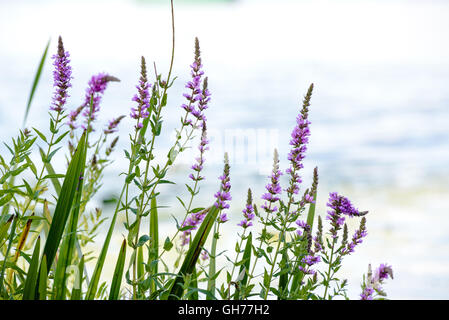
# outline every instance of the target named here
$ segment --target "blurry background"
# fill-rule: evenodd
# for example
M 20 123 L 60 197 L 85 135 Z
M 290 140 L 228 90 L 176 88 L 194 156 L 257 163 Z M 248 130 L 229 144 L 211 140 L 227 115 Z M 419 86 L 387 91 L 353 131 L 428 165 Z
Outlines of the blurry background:
M 368 264 L 388 263 L 393 266 L 395 279 L 384 285 L 390 299 L 449 299 L 449 108 L 449 42 L 449 1 L 351 0 L 285 0 L 175 1 L 176 47 L 173 73 L 177 76 L 164 117 L 164 133 L 158 145 L 158 152 L 164 159 L 181 114 L 182 93 L 190 75 L 189 65 L 192 61 L 194 37 L 199 36 L 204 69 L 209 79 L 212 101 L 206 113 L 211 134 L 211 150 L 207 158 L 206 179 L 198 205 L 207 205 L 217 189 L 222 168 L 222 152 L 229 151 L 231 158 L 232 203 L 223 243 L 230 243 L 231 254 L 248 186 L 252 188 L 256 198 L 260 199 L 270 169 L 272 148 L 277 147 L 280 153 L 282 169 L 286 169 L 290 135 L 304 94 L 312 81 L 315 85 L 310 114 L 312 136 L 303 172 L 304 189 L 310 185 L 313 166 L 319 167 L 318 211 L 324 217 L 328 192 L 336 191 L 350 198 L 358 209 L 368 210 L 368 237 L 346 261 L 340 275 L 349 279 L 349 296 L 358 299 L 359 286 Z M 8 142 L 21 125 L 31 83 L 46 42 L 51 38 L 50 57 L 56 50 L 57 36 L 62 35 L 66 49 L 71 53 L 74 80 L 68 108 L 75 108 L 82 102 L 87 82 L 92 74 L 104 71 L 120 78 L 122 82 L 109 85 L 102 102 L 101 125 L 114 116 L 128 115 L 138 78 L 140 56 L 144 54 L 150 67 L 155 60 L 159 72 L 167 75 L 171 46 L 171 28 L 169 0 L 12 1 L 0 0 L 0 138 Z M 160 201 L 171 207 L 162 212 L 167 233 L 174 228 L 170 214 L 181 216 L 180 207 L 171 194 L 187 195 L 184 187 L 192 160 L 192 154 L 182 157 L 169 175 L 178 185 L 165 187 L 171 193 Z M 27 126 L 47 128 L 47 112 L 52 92 L 52 61 L 48 59 L 32 107 Z M 132 125 L 125 121 L 120 126 L 121 137 L 114 164 L 106 171 L 104 187 L 97 198 L 98 202 L 118 192 L 119 172 L 124 169 L 123 149 L 128 146 L 128 133 Z M 246 159 L 224 140 L 241 130 L 255 132 L 259 148 L 270 147 L 265 158 Z M 60 152 L 60 166 L 64 167 L 64 154 Z M 121 241 L 122 235 L 117 231 L 116 246 Z M 100 246 L 103 235 L 96 238 Z M 112 250 L 110 258 L 116 260 Z

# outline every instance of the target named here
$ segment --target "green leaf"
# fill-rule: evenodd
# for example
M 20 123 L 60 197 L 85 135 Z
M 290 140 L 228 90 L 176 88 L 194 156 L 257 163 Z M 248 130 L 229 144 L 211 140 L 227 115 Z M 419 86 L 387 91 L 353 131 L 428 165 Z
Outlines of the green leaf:
M 25 300 L 33 300 L 35 296 L 35 291 L 38 275 L 39 262 L 40 248 L 40 237 L 38 237 L 35 245 L 33 253 L 32 258 L 28 271 L 24 287 L 22 299 Z
M 173 247 L 173 243 L 171 242 L 169 237 L 167 237 L 164 243 L 164 246 L 163 247 L 165 251 L 168 251 Z
M 124 239 L 121 247 L 120 251 L 115 268 L 112 282 L 110 291 L 109 300 L 117 300 L 119 297 L 120 290 L 123 274 L 125 264 L 126 254 L 126 239 Z
M 76 275 L 73 287 L 71 296 L 71 300 L 80 300 L 82 299 L 81 295 L 82 291 L 82 282 L 83 278 L 84 262 L 84 256 L 83 254 L 79 263 L 78 267 L 78 271 Z
M 34 95 L 36 89 L 40 79 L 44 64 L 47 54 L 50 43 L 50 39 L 49 39 L 45 48 L 44 52 L 42 56 L 36 73 L 34 79 L 30 93 L 28 100 L 23 122 L 24 127 L 30 110 L 30 108 Z
M 17 211 L 16 210 L 16 214 L 13 219 L 11 230 L 9 237 L 9 241 L 8 246 L 4 255 L 4 257 L 8 257 L 12 246 L 16 230 L 17 219 L 18 217 Z M 4 287 L 3 284 L 5 271 L 6 269 L 6 258 L 5 258 L 0 275 L 0 296 L 2 293 L 2 291 Z
M 216 272 L 216 249 L 218 240 L 217 223 L 215 223 L 214 231 L 214 235 L 212 239 L 212 243 L 211 250 L 209 256 L 209 277 L 207 286 L 207 290 L 212 293 L 213 296 L 215 294 L 216 286 L 216 280 L 214 276 L 215 276 Z M 210 297 L 206 297 L 207 301 L 212 299 Z
M 38 286 L 38 294 L 39 300 L 46 300 L 47 288 L 47 273 L 48 275 L 47 267 L 46 256 L 45 253 L 42 259 Z
M 243 259 L 242 257 L 243 264 L 241 264 L 239 272 L 239 279 L 241 274 L 242 275 L 244 276 L 240 279 L 240 287 L 242 286 L 246 286 L 248 279 L 248 273 L 250 266 L 251 259 L 252 245 L 252 233 L 250 232 L 248 236 L 243 254 Z M 240 300 L 240 292 L 239 287 L 236 287 L 234 298 L 236 300 Z
M 79 188 L 75 191 L 74 203 L 72 206 L 68 224 L 66 228 L 66 232 L 61 246 L 59 252 L 59 256 L 56 267 L 54 282 L 54 288 L 53 292 L 55 300 L 64 300 L 66 296 L 66 291 L 67 269 L 71 264 L 74 253 L 77 230 L 83 185 L 83 180 L 79 183 Z
M 82 177 L 84 172 L 86 156 L 86 133 L 84 132 L 79 142 L 73 157 L 69 165 L 54 212 L 50 228 L 44 249 L 44 254 L 47 258 L 48 272 L 52 265 L 57 251 L 61 241 L 64 230 L 72 208 L 73 203 L 75 199 L 75 194 L 82 184 Z
M 136 247 L 140 247 L 144 245 L 150 238 L 148 235 L 142 235 L 139 239 L 137 245 L 136 243 Z
M 48 144 L 47 140 L 44 134 L 42 133 L 37 129 L 33 127 L 33 129 L 44 142 Z
M 151 242 L 150 242 L 148 258 L 148 263 L 151 267 L 150 268 L 150 275 L 157 274 L 158 270 L 158 258 L 159 254 L 158 249 L 159 245 L 158 222 L 158 218 L 157 201 L 155 196 L 151 199 L 150 222 L 150 236 Z M 156 292 L 156 285 L 154 281 L 151 281 L 150 289 L 150 293 Z M 155 261 L 155 263 L 152 262 Z

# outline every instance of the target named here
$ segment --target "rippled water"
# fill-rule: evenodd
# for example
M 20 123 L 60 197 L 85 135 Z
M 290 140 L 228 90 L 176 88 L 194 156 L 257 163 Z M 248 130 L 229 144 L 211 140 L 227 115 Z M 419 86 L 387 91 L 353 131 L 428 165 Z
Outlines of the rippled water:
M 168 149 L 172 130 L 179 122 L 183 85 L 188 78 L 194 37 L 200 38 L 204 64 L 214 98 L 207 115 L 213 137 L 201 202 L 208 200 L 218 186 L 216 177 L 220 174 L 222 151 L 231 153 L 233 203 L 227 235 L 234 235 L 247 188 L 251 187 L 256 195 L 262 194 L 270 164 L 266 158 L 253 164 L 245 158 L 239 161 L 237 149 L 226 149 L 225 135 L 238 129 L 265 130 L 277 139 L 265 143 L 262 134 L 256 137 L 260 146 L 278 147 L 284 169 L 287 165 L 288 141 L 302 97 L 312 81 L 315 85 L 310 114 L 312 135 L 303 173 L 305 183 L 309 184 L 313 167 L 317 165 L 320 173 L 319 210 L 325 215 L 326 194 L 335 189 L 346 195 L 361 209 L 370 211 L 368 222 L 369 236 L 358 252 L 349 258 L 344 273 L 350 279 L 350 296 L 357 297 L 359 283 L 368 263 L 376 264 L 387 262 L 393 265 L 396 278 L 384 287 L 393 299 L 447 299 L 449 295 L 449 186 L 449 90 L 449 46 L 447 42 L 449 3 L 442 1 L 236 1 L 231 3 L 197 4 L 180 3 L 176 8 L 176 51 L 174 74 L 180 76 L 173 87 L 164 121 L 167 135 L 159 140 L 158 151 L 164 158 Z M 142 54 L 151 62 L 156 60 L 158 71 L 166 73 L 170 46 L 170 23 L 168 6 L 150 1 L 47 1 L 0 1 L 0 134 L 3 140 L 9 139 L 20 125 L 33 74 L 46 41 L 61 34 L 67 49 L 71 52 L 74 74 L 71 107 L 79 106 L 88 79 L 92 73 L 106 71 L 120 78 L 122 82 L 110 85 L 104 97 L 101 122 L 120 114 L 128 114 L 138 77 L 139 59 Z M 51 92 L 51 66 L 49 61 L 32 107 L 29 125 L 45 128 Z M 191 158 L 183 157 L 170 175 L 178 184 L 166 188 L 172 193 L 187 194 L 183 187 Z M 105 185 L 97 200 L 119 191 L 112 187 L 117 181 L 117 172 L 125 167 L 119 151 L 116 160 L 105 176 Z M 173 208 L 165 210 L 166 218 L 180 208 L 170 196 L 160 200 Z M 119 150 L 127 147 L 127 135 L 123 134 Z M 121 125 L 123 132 L 132 127 L 129 122 Z M 166 219 L 167 229 L 172 220 Z

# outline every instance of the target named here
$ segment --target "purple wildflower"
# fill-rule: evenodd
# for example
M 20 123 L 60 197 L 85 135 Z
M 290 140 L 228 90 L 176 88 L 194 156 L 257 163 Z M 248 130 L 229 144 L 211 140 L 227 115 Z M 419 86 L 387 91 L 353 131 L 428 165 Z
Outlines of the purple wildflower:
M 51 57 L 55 60 L 53 64 L 55 66 L 55 70 L 53 72 L 54 83 L 54 87 L 56 87 L 50 108 L 50 109 L 55 111 L 59 113 L 63 111 L 63 108 L 66 102 L 66 100 L 69 96 L 66 90 L 71 86 L 70 81 L 73 77 L 71 76 L 72 72 L 71 67 L 69 64 L 70 60 L 69 59 L 70 55 L 69 52 L 64 50 L 63 42 L 61 37 L 59 37 L 58 42 L 58 53 Z
M 205 151 L 210 149 L 207 145 L 208 145 L 209 141 L 207 138 L 207 133 L 206 122 L 203 122 L 201 139 L 198 148 L 200 152 L 200 156 L 196 158 L 196 162 L 191 168 L 196 172 L 196 176 L 195 177 L 193 173 L 188 176 L 194 181 L 200 181 L 204 179 L 204 177 L 200 175 L 201 172 L 203 168 L 204 160 L 205 162 L 204 155 Z
M 276 148 L 274 151 L 272 175 L 270 176 L 271 182 L 265 186 L 265 187 L 268 192 L 263 194 L 261 198 L 266 201 L 261 207 L 268 213 L 274 212 L 278 211 L 276 206 L 272 207 L 274 203 L 280 200 L 279 195 L 283 192 L 279 182 L 282 173 L 279 169 L 279 158 L 278 153 Z
M 109 123 L 107 127 L 108 128 L 104 130 L 105 135 L 113 133 L 117 131 L 117 127 L 120 122 L 125 116 L 123 115 L 117 118 L 113 118 L 113 119 L 109 121 Z
M 355 246 L 363 242 L 362 238 L 366 237 L 367 233 L 366 228 L 366 219 L 364 216 L 361 221 L 359 229 L 355 232 L 350 243 L 342 249 L 342 254 L 345 255 L 354 252 L 354 250 Z
M 319 256 L 307 255 L 300 261 L 305 264 L 309 266 L 311 266 L 319 262 L 321 262 L 321 257 Z
M 388 279 L 389 275 L 392 280 L 393 278 L 393 272 L 392 267 L 387 265 L 388 264 L 380 264 L 380 266 L 376 269 L 373 280 L 376 282 L 381 282 L 384 280 Z
M 310 231 L 310 227 L 305 221 L 301 220 L 297 220 L 296 223 L 299 227 L 303 229 L 303 231 L 299 230 L 299 229 L 296 231 L 298 235 L 298 236 L 302 236 L 304 230 L 305 231 L 307 232 Z
M 223 223 L 229 220 L 229 218 L 228 218 L 226 213 L 222 213 L 219 218 L 219 222 Z
M 229 161 L 227 153 L 225 153 L 224 162 L 224 168 L 223 175 L 218 178 L 221 180 L 220 190 L 213 196 L 218 200 L 213 204 L 219 209 L 222 210 L 222 209 L 226 209 L 230 207 L 228 203 L 226 202 L 232 199 L 230 192 L 231 185 L 230 182 L 229 169 L 230 171 Z
M 316 271 L 312 269 L 307 267 L 308 268 L 301 266 L 300 266 L 297 268 L 305 274 L 308 275 L 315 275 L 316 273 Z
M 84 106 L 83 105 L 72 111 L 69 114 L 69 120 L 67 123 L 71 129 L 71 132 L 79 126 L 76 124 L 76 121 L 78 117 L 82 110 L 83 110 Z
M 322 220 L 320 216 L 318 216 L 318 221 L 317 232 L 315 237 L 313 237 L 314 247 L 314 253 L 321 252 L 323 251 L 323 241 L 322 237 L 323 233 L 323 229 Z
M 363 291 L 360 295 L 361 299 L 359 300 L 373 300 L 374 289 L 369 287 L 365 287 Z
M 189 243 L 190 239 L 190 235 L 192 231 L 192 230 L 196 230 L 198 225 L 201 223 L 206 215 L 207 211 L 203 210 L 203 211 L 192 213 L 186 218 L 182 224 L 182 227 L 191 226 L 192 228 L 183 231 L 181 238 L 182 241 L 181 244 L 183 246 Z
M 205 118 L 202 112 L 204 110 L 208 107 L 207 105 L 210 100 L 210 93 L 207 87 L 208 83 L 207 78 L 204 79 L 203 84 L 203 89 L 201 89 L 201 79 L 204 74 L 204 71 L 202 71 L 202 66 L 200 54 L 199 40 L 195 37 L 195 56 L 194 61 L 191 66 L 191 74 L 192 80 L 187 82 L 185 86 L 186 88 L 191 90 L 191 92 L 183 94 L 187 101 L 186 103 L 181 105 L 181 106 L 186 112 L 185 118 L 182 120 L 184 125 L 192 125 L 192 121 L 186 117 L 190 114 L 199 120 L 205 121 Z M 198 103 L 198 108 L 195 107 Z
M 208 259 L 209 259 L 209 255 L 208 255 L 207 251 L 203 250 L 201 255 L 201 259 L 204 261 Z
M 330 232 L 333 238 L 336 238 L 338 230 L 340 230 L 346 219 L 341 215 L 346 215 L 350 217 L 359 216 L 362 214 L 356 209 L 355 209 L 351 203 L 346 197 L 339 195 L 335 192 L 331 192 L 329 195 L 329 201 L 326 205 L 332 209 L 327 211 L 328 215 L 327 215 L 326 219 L 331 221 L 331 228 Z
M 384 280 L 388 279 L 389 276 L 393 280 L 393 272 L 392 267 L 386 264 L 382 264 L 377 268 L 373 277 L 371 266 L 369 263 L 368 267 L 368 271 L 367 276 L 365 282 L 362 286 L 363 291 L 361 295 L 361 300 L 373 300 L 373 294 L 376 293 L 382 296 L 386 296 L 386 294 L 383 290 L 381 286 Z
M 145 59 L 142 55 L 141 60 L 141 75 L 139 81 L 139 85 L 136 86 L 139 94 L 135 94 L 131 101 L 136 101 L 138 105 L 137 108 L 131 108 L 130 116 L 137 121 L 136 129 L 143 127 L 142 123 L 140 123 L 140 119 L 144 119 L 148 117 L 150 113 L 149 108 L 150 110 L 150 98 L 149 87 L 150 89 L 152 84 L 148 83 L 146 65 Z
M 299 193 L 299 185 L 302 181 L 298 173 L 298 171 L 304 167 L 302 162 L 305 157 L 305 153 L 307 150 L 308 137 L 310 136 L 310 131 L 309 126 L 311 122 L 308 119 L 308 108 L 310 105 L 310 101 L 313 89 L 313 84 L 311 84 L 303 101 L 303 107 L 296 120 L 296 125 L 291 134 L 290 145 L 293 147 L 288 156 L 288 160 L 290 161 L 291 167 L 286 170 L 286 173 L 290 175 L 290 186 L 286 190 L 291 200 L 289 201 L 293 201 L 293 195 Z
M 251 189 L 248 189 L 247 200 L 246 207 L 242 211 L 244 217 L 245 218 L 239 222 L 238 225 L 244 228 L 245 229 L 253 225 L 252 221 L 255 217 L 254 210 L 252 203 L 253 202 Z
M 107 88 L 107 84 L 112 81 L 121 81 L 117 78 L 109 75 L 105 73 L 99 73 L 99 74 L 92 76 L 88 83 L 88 88 L 86 89 L 85 100 L 82 106 L 83 106 L 84 110 L 83 115 L 86 119 L 84 120 L 89 127 L 83 126 L 84 129 L 93 130 L 89 123 L 95 120 L 100 109 L 99 105 L 101 100 L 101 96 Z

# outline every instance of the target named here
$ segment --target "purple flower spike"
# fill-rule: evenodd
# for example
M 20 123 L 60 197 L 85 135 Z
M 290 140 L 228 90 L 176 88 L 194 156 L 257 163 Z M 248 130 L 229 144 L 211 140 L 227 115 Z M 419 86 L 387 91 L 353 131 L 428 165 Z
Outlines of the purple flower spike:
M 280 177 L 282 173 L 279 169 L 279 158 L 278 153 L 276 148 L 274 151 L 272 176 L 271 174 L 270 178 L 272 183 L 267 184 L 265 188 L 268 192 L 263 194 L 261 198 L 266 201 L 261 207 L 267 212 L 269 213 L 277 211 L 277 206 L 271 207 L 274 203 L 280 200 L 279 195 L 283 192 L 279 182 Z
M 229 220 L 229 218 L 228 218 L 226 213 L 224 213 L 220 215 L 219 220 L 222 224 L 223 223 Z
M 67 123 L 71 129 L 72 131 L 78 127 L 78 126 L 76 123 L 76 121 L 78 117 L 82 110 L 83 110 L 84 106 L 81 106 L 76 109 L 71 111 L 69 114 L 69 120 Z
M 290 145 L 293 147 L 288 156 L 291 167 L 286 170 L 286 173 L 290 175 L 290 186 L 286 190 L 293 202 L 293 195 L 299 193 L 299 185 L 303 181 L 297 172 L 304 167 L 302 162 L 305 157 L 305 153 L 307 150 L 308 138 L 310 135 L 310 131 L 309 127 L 310 123 L 308 119 L 308 108 L 310 105 L 310 101 L 313 89 L 313 84 L 311 84 L 303 101 L 303 107 L 296 120 L 296 125 L 291 134 Z
M 107 127 L 108 128 L 104 130 L 105 135 L 113 133 L 117 131 L 117 127 L 120 122 L 125 116 L 123 115 L 117 118 L 113 118 L 113 119 L 109 121 L 109 123 Z
M 247 201 L 246 206 L 242 211 L 244 217 L 245 218 L 239 222 L 238 225 L 244 228 L 245 229 L 253 225 L 252 221 L 255 217 L 254 210 L 252 203 L 253 202 L 251 189 L 248 189 Z
M 207 138 L 207 131 L 206 124 L 207 123 L 203 122 L 201 139 L 198 148 L 200 152 L 200 156 L 196 159 L 197 163 L 196 163 L 191 167 L 196 173 L 196 177 L 193 173 L 188 176 L 194 181 L 200 181 L 204 179 L 200 174 L 203 168 L 204 160 L 205 162 L 204 155 L 205 151 L 210 149 L 207 145 L 208 145 L 209 141 Z
M 187 82 L 188 83 L 184 86 L 191 91 L 182 95 L 187 99 L 187 103 L 182 104 L 181 107 L 186 111 L 186 115 L 183 120 L 183 125 L 191 125 L 193 124 L 191 119 L 187 119 L 188 115 L 191 115 L 195 118 L 200 121 L 205 121 L 206 119 L 203 113 L 203 110 L 207 109 L 210 101 L 210 92 L 208 89 L 208 81 L 207 76 L 202 82 L 202 77 L 205 73 L 201 70 L 202 66 L 201 62 L 199 42 L 198 38 L 195 38 L 195 56 L 194 61 L 191 66 L 191 72 L 192 80 Z M 203 88 L 201 88 L 201 81 L 203 84 Z
M 319 256 L 306 255 L 302 260 L 303 263 L 309 266 L 311 266 L 319 262 L 321 262 L 321 257 Z
M 226 209 L 230 207 L 228 203 L 226 202 L 232 199 L 230 192 L 231 185 L 230 182 L 229 169 L 230 171 L 229 161 L 227 153 L 225 153 L 224 160 L 224 168 L 223 175 L 218 178 L 221 180 L 220 190 L 213 196 L 218 200 L 213 204 L 219 209 L 222 210 L 222 209 Z
M 360 295 L 361 299 L 359 300 L 373 300 L 374 289 L 369 287 L 366 287 Z
M 84 110 L 83 115 L 85 119 L 86 124 L 88 124 L 96 119 L 98 113 L 100 109 L 101 96 L 107 88 L 107 84 L 112 81 L 116 82 L 121 81 L 117 78 L 109 75 L 105 73 L 99 73 L 99 74 L 92 76 L 88 83 L 88 88 L 86 89 L 85 100 L 83 106 Z M 83 129 L 93 130 L 90 124 L 88 129 L 87 126 L 83 125 Z
M 354 252 L 354 248 L 359 244 L 363 242 L 363 238 L 367 236 L 366 225 L 366 219 L 364 216 L 361 221 L 359 229 L 355 232 L 352 238 L 352 240 L 346 247 L 342 249 L 342 255 L 350 254 L 350 253 Z
M 373 280 L 376 282 L 381 282 L 389 277 L 392 279 L 393 279 L 393 272 L 392 267 L 387 265 L 388 264 L 380 264 L 380 266 L 376 269 Z
M 327 211 L 328 215 L 327 215 L 326 219 L 331 221 L 331 228 L 330 232 L 333 238 L 336 238 L 338 230 L 340 230 L 342 225 L 344 224 L 345 218 L 341 215 L 346 215 L 350 217 L 359 216 L 366 213 L 362 213 L 355 209 L 351 203 L 346 197 L 339 195 L 335 192 L 331 192 L 329 195 L 329 200 L 327 206 L 332 209 Z
M 58 42 L 58 50 L 57 54 L 51 57 L 55 60 L 53 64 L 55 66 L 55 70 L 53 72 L 54 83 L 54 87 L 56 87 L 52 101 L 53 99 L 50 109 L 55 111 L 59 113 L 63 111 L 66 100 L 69 96 L 66 90 L 71 86 L 70 81 L 73 77 L 71 76 L 72 72 L 69 59 L 70 55 L 69 52 L 64 50 L 63 42 L 61 37 L 59 37 Z
M 381 286 L 383 283 L 383 281 L 389 278 L 393 279 L 393 272 L 392 267 L 385 264 L 381 264 L 376 270 L 373 278 L 372 268 L 370 263 L 368 266 L 368 272 L 365 281 L 362 285 L 362 292 L 360 296 L 362 300 L 373 300 L 374 292 L 381 296 L 386 296 L 386 294 L 383 290 Z
M 141 60 L 141 75 L 139 81 L 139 85 L 136 86 L 139 94 L 135 94 L 131 101 L 136 101 L 138 105 L 137 108 L 131 108 L 130 116 L 137 121 L 136 129 L 142 128 L 142 123 L 140 123 L 140 119 L 144 119 L 148 117 L 150 113 L 150 99 L 151 97 L 149 91 L 151 87 L 151 83 L 148 83 L 146 65 L 145 59 L 142 55 Z
M 189 243 L 190 239 L 190 235 L 192 231 L 193 230 L 197 229 L 197 227 L 203 220 L 207 213 L 204 209 L 203 211 L 192 213 L 186 218 L 182 224 L 182 227 L 190 226 L 193 227 L 184 231 L 183 232 L 181 236 L 181 245 L 183 246 Z

